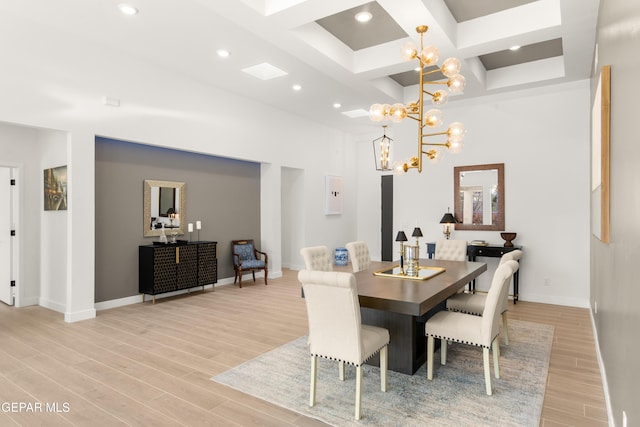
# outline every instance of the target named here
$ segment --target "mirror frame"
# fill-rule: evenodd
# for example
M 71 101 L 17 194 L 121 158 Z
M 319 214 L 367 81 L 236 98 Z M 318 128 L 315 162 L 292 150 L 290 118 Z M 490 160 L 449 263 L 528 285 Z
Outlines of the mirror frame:
M 454 214 L 456 218 L 462 219 L 462 208 L 459 195 L 460 191 L 460 173 L 467 171 L 476 171 L 497 169 L 498 173 L 498 207 L 499 211 L 496 220 L 496 224 L 471 224 L 455 223 L 455 230 L 482 230 L 505 231 L 505 200 L 504 163 L 491 164 L 454 167 Z
M 180 225 L 177 231 L 177 235 L 184 235 L 184 225 L 186 222 L 186 184 L 183 182 L 179 182 L 155 180 L 148 180 L 144 179 L 143 204 L 143 233 L 144 237 L 157 236 L 161 236 L 161 229 L 151 229 L 151 191 L 152 187 L 166 187 L 180 190 L 180 204 L 178 213 L 180 216 Z M 166 235 L 170 233 L 168 230 L 165 230 Z

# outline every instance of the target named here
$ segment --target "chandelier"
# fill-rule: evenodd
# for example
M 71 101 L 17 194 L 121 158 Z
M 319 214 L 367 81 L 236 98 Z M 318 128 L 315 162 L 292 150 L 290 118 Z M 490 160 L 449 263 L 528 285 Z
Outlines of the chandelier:
M 391 170 L 391 144 L 393 141 L 392 139 L 386 136 L 386 125 L 383 125 L 383 136 L 379 138 L 373 140 L 374 159 L 376 164 L 376 170 L 383 171 L 387 171 Z
M 465 132 L 464 125 L 459 122 L 452 122 L 446 131 L 425 133 L 425 129 L 439 127 L 442 123 L 442 112 L 436 108 L 425 111 L 424 101 L 425 95 L 431 98 L 433 105 L 444 105 L 448 100 L 449 93 L 445 90 L 437 90 L 431 93 L 427 88 L 431 85 L 446 85 L 450 93 L 458 93 L 462 91 L 465 85 L 465 79 L 460 73 L 461 62 L 455 58 L 449 58 L 444 61 L 442 66 L 427 70 L 426 67 L 434 66 L 439 58 L 438 49 L 434 46 L 423 47 L 423 36 L 428 29 L 427 25 L 417 26 L 416 30 L 420 35 L 420 51 L 412 41 L 404 44 L 401 49 L 403 58 L 408 61 L 416 59 L 420 62 L 419 73 L 419 82 L 420 90 L 418 102 L 411 102 L 406 105 L 399 103 L 391 104 L 373 104 L 370 108 L 370 119 L 377 122 L 387 120 L 397 123 L 408 117 L 418 122 L 418 155 L 405 161 L 395 162 L 393 166 L 394 173 L 403 173 L 415 167 L 419 173 L 422 171 L 423 155 L 433 162 L 439 161 L 443 154 L 440 147 L 445 147 L 450 153 L 457 153 L 461 151 Z M 446 142 L 425 142 L 425 138 L 435 136 L 447 136 Z M 428 76 L 435 73 L 441 73 L 446 77 L 430 81 Z

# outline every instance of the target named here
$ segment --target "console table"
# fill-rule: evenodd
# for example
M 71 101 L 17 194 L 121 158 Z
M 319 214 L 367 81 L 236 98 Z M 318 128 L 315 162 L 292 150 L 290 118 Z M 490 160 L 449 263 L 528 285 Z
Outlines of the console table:
M 477 257 L 488 257 L 501 258 L 504 254 L 517 249 L 522 250 L 521 246 L 508 247 L 492 245 L 467 245 L 467 254 L 469 261 L 476 261 Z M 519 289 L 519 269 L 515 273 L 513 278 L 514 286 L 514 292 L 513 299 L 515 305 L 518 301 Z M 429 258 L 433 258 L 435 254 L 435 243 L 427 243 L 427 253 Z M 475 293 L 475 279 L 471 283 L 471 291 Z
M 158 244 L 139 246 L 139 291 L 142 295 L 143 303 L 145 294 L 152 295 L 154 304 L 156 294 L 198 287 L 217 283 L 217 242 L 201 241 L 196 242 L 178 241 L 178 243 Z

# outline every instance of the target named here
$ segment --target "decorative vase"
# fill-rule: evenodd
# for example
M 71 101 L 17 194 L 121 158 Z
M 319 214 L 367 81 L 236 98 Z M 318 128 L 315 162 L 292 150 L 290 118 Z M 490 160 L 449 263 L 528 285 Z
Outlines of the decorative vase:
M 404 256 L 404 262 L 406 266 L 405 273 L 407 276 L 411 276 L 416 277 L 419 275 L 419 246 L 405 245 L 404 248 L 405 253 Z
M 168 242 L 165 232 L 164 222 L 163 224 L 162 222 L 161 236 L 160 234 L 159 241 L 162 243 L 167 244 Z
M 504 247 L 512 247 L 514 246 L 512 242 L 516 237 L 518 233 L 510 232 L 503 232 L 499 234 L 501 235 L 501 236 L 505 241 Z
M 348 252 L 346 248 L 342 247 L 340 248 L 336 248 L 335 251 L 335 264 L 338 266 L 346 266 L 348 263 Z

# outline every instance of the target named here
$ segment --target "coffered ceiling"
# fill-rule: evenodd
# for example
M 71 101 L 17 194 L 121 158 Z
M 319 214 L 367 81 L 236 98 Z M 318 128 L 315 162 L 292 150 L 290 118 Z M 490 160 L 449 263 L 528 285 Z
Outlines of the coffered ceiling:
M 589 78 L 594 50 L 598 0 L 232 0 L 21 0 L 0 3 L 0 12 L 27 19 L 33 27 L 34 40 L 50 31 L 62 31 L 90 41 L 100 50 L 120 52 L 119 61 L 125 57 L 141 59 L 197 80 L 349 132 L 365 131 L 379 125 L 370 122 L 367 117 L 354 117 L 374 103 L 410 102 L 417 98 L 417 61 L 405 63 L 400 56 L 400 46 L 408 40 L 420 42 L 415 27 L 428 24 L 425 43 L 439 47 L 441 60 L 453 56 L 460 59 L 467 86 L 458 99 L 555 84 Z M 240 71 L 266 63 L 283 72 L 279 77 L 265 80 Z M 117 6 L 124 2 L 134 5 L 140 12 L 134 16 L 122 16 Z M 369 11 L 373 18 L 365 24 L 353 18 L 358 11 Z M 218 49 L 228 49 L 230 56 L 224 59 L 215 55 Z M 27 48 L 31 40 L 16 40 Z M 294 84 L 301 85 L 301 90 L 291 90 Z M 509 49 L 516 45 L 521 47 L 517 52 Z

